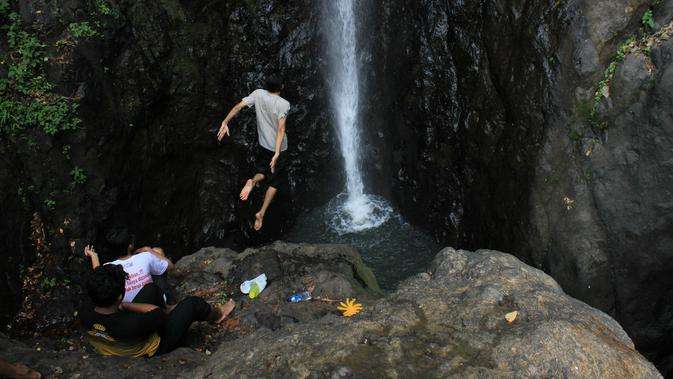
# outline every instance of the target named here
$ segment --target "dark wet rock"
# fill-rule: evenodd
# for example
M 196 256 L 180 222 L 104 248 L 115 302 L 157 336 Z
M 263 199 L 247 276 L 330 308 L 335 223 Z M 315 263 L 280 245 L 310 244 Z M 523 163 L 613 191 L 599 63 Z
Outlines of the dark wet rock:
M 514 252 L 518 257 L 552 275 L 568 293 L 611 314 L 621 322 L 643 352 L 656 361 L 673 353 L 673 312 L 668 304 L 673 284 L 667 277 L 673 275 L 668 168 L 672 150 L 670 143 L 671 66 L 670 29 L 673 3 L 665 0 L 656 6 L 645 0 L 542 2 L 482 1 L 449 3 L 427 0 L 401 6 L 391 1 L 370 11 L 369 24 L 382 38 L 371 43 L 370 97 L 366 136 L 371 188 L 392 197 L 405 217 L 429 230 L 444 243 L 469 248 L 487 247 Z M 656 25 L 649 55 L 642 43 L 637 52 L 628 53 L 608 86 L 609 97 L 601 101 L 599 117 L 608 130 L 592 127 L 590 115 L 594 94 L 619 46 L 631 36 L 643 39 L 642 15 L 652 8 Z
M 530 232 L 520 250 L 532 252 L 532 262 L 551 274 L 568 293 L 609 313 L 621 323 L 635 342 L 639 350 L 660 366 L 665 375 L 670 376 L 670 358 L 673 351 L 673 311 L 668 300 L 673 292 L 673 283 L 668 279 L 673 273 L 673 242 L 670 237 L 671 225 L 670 187 L 673 183 L 668 165 L 673 158 L 671 140 L 673 64 L 671 58 L 673 53 L 670 1 L 654 10 L 658 18 L 654 37 L 647 39 L 651 54 L 640 44 L 618 63 L 614 79 L 608 85 L 608 97 L 601 102 L 599 117 L 607 129 L 595 131 L 587 125 L 586 104 L 591 102 L 604 68 L 613 59 L 615 48 L 631 35 L 636 35 L 645 2 L 614 2 L 630 21 L 602 17 L 605 13 L 588 13 L 574 21 L 576 28 L 592 28 L 597 33 L 608 33 L 614 40 L 609 43 L 596 37 L 592 40 L 601 53 L 601 66 L 592 75 L 578 79 L 568 74 L 562 76 L 564 91 L 560 93 L 557 108 L 566 105 L 575 112 L 548 122 L 544 146 L 538 159 L 530 212 Z
M 120 252 L 108 250 L 110 232 L 125 228 L 141 244 L 162 245 L 174 260 L 200 247 L 213 244 L 237 248 L 271 242 L 283 234 L 298 213 L 334 194 L 335 145 L 326 111 L 320 60 L 312 59 L 320 53 L 315 8 L 273 1 L 208 3 L 139 1 L 107 2 L 115 16 L 96 17 L 99 1 L 17 1 L 23 22 L 46 43 L 46 74 L 59 93 L 81 95 L 79 107 L 82 129 L 53 138 L 28 129 L 39 143 L 36 149 L 24 143 L 7 144 L 3 136 L 0 142 L 4 158 L 0 164 L 0 243 L 6 251 L 0 257 L 3 278 L 0 285 L 3 314 L 31 294 L 28 288 L 20 295 L 23 280 L 18 269 L 36 263 L 39 271 L 54 265 L 66 269 L 57 279 L 80 277 L 89 265 L 78 258 L 84 244 L 94 243 L 104 259 L 110 259 Z M 288 121 L 288 181 L 270 211 L 262 233 L 251 233 L 253 215 L 260 206 L 265 187 L 254 192 L 251 201 L 243 204 L 237 198 L 245 179 L 251 176 L 255 163 L 256 129 L 253 112 L 245 112 L 231 125 L 233 137 L 218 145 L 214 132 L 232 105 L 263 83 L 265 76 L 277 72 L 285 81 L 287 91 L 283 94 L 293 105 Z M 68 30 L 69 23 L 95 20 L 101 36 L 84 40 L 73 39 Z M 84 170 L 87 184 L 73 188 L 71 173 L 74 165 Z M 36 214 L 44 228 L 33 229 L 31 221 Z M 47 209 L 44 200 L 55 197 L 55 209 Z M 71 39 L 75 43 L 64 47 L 56 42 Z
M 486 250 L 474 252 L 446 249 L 438 254 L 428 271 L 407 280 L 394 292 L 383 298 L 366 296 L 367 288 L 358 284 L 358 254 L 347 246 L 295 245 L 279 243 L 233 257 L 227 249 L 203 249 L 198 255 L 232 262 L 230 276 L 224 280 L 238 282 L 237 273 L 255 275 L 260 268 L 271 275 L 270 285 L 257 300 L 240 300 L 233 321 L 212 350 L 212 355 L 183 348 L 161 358 L 131 360 L 118 358 L 99 358 L 90 353 L 39 351 L 0 337 L 0 357 L 12 361 L 21 360 L 48 374 L 60 369 L 66 377 L 80 376 L 123 377 L 140 373 L 150 377 L 449 377 L 486 377 L 539 376 L 660 378 L 656 369 L 636 351 L 624 330 L 606 314 L 566 295 L 552 278 L 507 254 Z M 322 271 L 351 283 L 364 307 L 364 312 L 348 319 L 337 313 L 334 304 L 316 301 L 288 305 L 284 299 L 287 291 L 302 285 L 301 278 L 308 274 L 319 278 Z M 319 279 L 314 284 L 340 297 L 352 294 Z M 207 268 L 187 263 L 183 278 L 187 281 Z M 245 319 L 259 319 L 251 328 L 242 327 Z M 278 257 L 287 263 L 285 272 L 280 274 Z M 515 311 L 519 313 L 511 323 L 504 316 Z M 312 312 L 314 317 L 297 317 Z M 307 263 L 301 266 L 298 259 L 305 259 Z
M 47 75 L 60 93 L 81 95 L 79 110 L 83 128 L 55 139 L 35 132 L 39 143 L 35 149 L 21 144 L 2 146 L 8 164 L 0 163 L 1 243 L 11 254 L 3 254 L 2 267 L 16 284 L 18 263 L 28 267 L 35 259 L 29 221 L 36 212 L 45 224 L 45 242 L 59 258 L 70 254 L 69 241 L 75 240 L 80 251 L 82 244 L 94 243 L 108 259 L 118 252 L 106 251 L 108 231 L 124 228 L 137 237 L 139 243 L 160 244 L 175 258 L 209 244 L 234 247 L 271 242 L 279 237 L 299 212 L 333 194 L 334 170 L 332 131 L 327 118 L 320 60 L 313 59 L 320 52 L 315 7 L 273 1 L 208 3 L 137 1 L 106 2 L 115 16 L 96 16 L 98 3 L 86 0 L 18 2 L 22 20 L 46 43 Z M 218 145 L 214 132 L 232 105 L 262 84 L 265 76 L 277 72 L 285 81 L 287 91 L 283 94 L 293 105 L 288 121 L 288 177 L 282 196 L 269 212 L 269 221 L 263 233 L 250 233 L 253 212 L 260 207 L 264 187 L 254 193 L 251 204 L 240 203 L 237 196 L 246 178 L 250 177 L 255 163 L 256 129 L 253 112 L 244 112 L 232 125 L 232 137 Z M 100 37 L 76 40 L 67 33 L 70 22 L 95 21 Z M 73 165 L 83 169 L 87 178 L 86 185 L 71 191 Z M 52 210 L 45 207 L 44 200 L 53 196 L 57 203 Z M 70 38 L 73 45 L 56 45 Z M 68 158 L 62 151 L 68 145 Z M 3 294 L 11 291 L 3 286 Z
M 241 330 L 248 331 L 263 327 L 274 330 L 288 324 L 313 320 L 335 310 L 330 301 L 347 298 L 374 299 L 383 295 L 371 270 L 363 264 L 358 252 L 348 245 L 300 245 L 277 242 L 271 245 L 257 249 L 247 249 L 239 255 L 228 249 L 206 248 L 194 254 L 183 258 L 177 263 L 174 281 L 180 295 L 200 295 L 214 301 L 232 297 L 240 303 L 236 318 Z M 250 299 L 241 293 L 239 287 L 243 281 L 252 279 L 265 273 L 268 283 L 266 288 L 257 299 Z M 289 304 L 287 300 L 290 295 L 309 290 L 314 297 L 326 300 L 309 303 Z

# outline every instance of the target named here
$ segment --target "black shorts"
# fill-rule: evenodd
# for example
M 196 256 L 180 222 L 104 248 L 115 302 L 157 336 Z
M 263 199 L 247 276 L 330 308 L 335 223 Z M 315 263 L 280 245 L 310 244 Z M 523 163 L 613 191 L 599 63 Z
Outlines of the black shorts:
M 286 152 L 281 152 L 275 166 L 274 172 L 272 174 L 270 167 L 271 160 L 275 153 L 260 146 L 258 146 L 255 156 L 256 169 L 256 173 L 260 173 L 265 176 L 264 183 L 270 187 L 277 189 L 285 182 L 286 174 L 285 166 L 286 156 Z

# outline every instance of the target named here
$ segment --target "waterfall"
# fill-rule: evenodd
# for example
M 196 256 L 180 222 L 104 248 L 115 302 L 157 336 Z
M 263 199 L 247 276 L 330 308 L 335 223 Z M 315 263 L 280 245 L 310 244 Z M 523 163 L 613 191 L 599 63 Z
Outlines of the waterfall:
M 342 233 L 351 233 L 377 227 L 388 219 L 392 210 L 383 199 L 365 193 L 360 162 L 359 110 L 361 93 L 359 72 L 356 13 L 356 0 L 324 0 L 326 13 L 322 16 L 326 23 L 326 44 L 328 48 L 328 64 L 329 68 L 328 81 L 331 103 L 337 128 L 346 177 L 346 190 L 338 197 L 339 201 L 332 224 L 335 229 Z

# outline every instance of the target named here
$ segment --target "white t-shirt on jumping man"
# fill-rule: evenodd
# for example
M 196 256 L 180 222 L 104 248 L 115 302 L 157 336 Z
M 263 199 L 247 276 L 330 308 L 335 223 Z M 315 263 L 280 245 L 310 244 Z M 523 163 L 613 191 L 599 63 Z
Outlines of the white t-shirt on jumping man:
M 257 89 L 242 100 L 248 107 L 255 107 L 259 139 L 260 145 L 270 151 L 275 152 L 276 137 L 278 132 L 280 120 L 287 117 L 290 107 L 290 103 L 283 98 L 277 95 L 273 95 L 266 90 L 262 89 Z M 281 147 L 281 151 L 286 151 L 288 146 L 287 135 L 284 135 Z
M 125 283 L 125 294 L 122 302 L 132 302 L 135 297 L 140 291 L 145 284 L 152 283 L 152 275 L 162 275 L 166 270 L 168 266 L 168 261 L 160 258 L 149 252 L 143 252 L 134 255 L 127 259 L 121 260 L 117 260 L 104 264 L 111 264 L 123 266 L 124 271 L 128 274 L 128 278 Z

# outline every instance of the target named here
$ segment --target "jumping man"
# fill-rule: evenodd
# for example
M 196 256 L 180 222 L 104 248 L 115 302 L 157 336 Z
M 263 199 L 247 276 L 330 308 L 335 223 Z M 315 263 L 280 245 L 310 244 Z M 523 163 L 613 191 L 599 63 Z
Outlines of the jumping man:
M 230 134 L 228 123 L 245 107 L 255 107 L 259 144 L 256 162 L 263 162 L 257 167 L 255 176 L 248 180 L 240 193 L 240 199 L 245 202 L 257 184 L 266 179 L 268 186 L 261 209 L 255 215 L 254 229 L 258 231 L 262 228 L 264 216 L 276 193 L 284 175 L 285 152 L 288 144 L 285 129 L 287 115 L 291 103 L 279 96 L 283 87 L 281 81 L 274 77 L 266 79 L 266 89 L 257 89 L 239 103 L 233 107 L 221 125 L 217 137 L 219 141 Z

